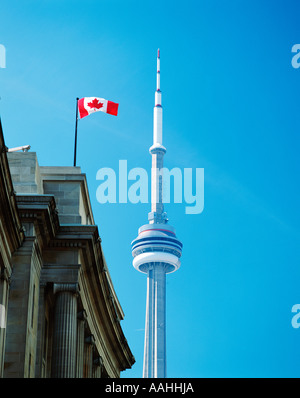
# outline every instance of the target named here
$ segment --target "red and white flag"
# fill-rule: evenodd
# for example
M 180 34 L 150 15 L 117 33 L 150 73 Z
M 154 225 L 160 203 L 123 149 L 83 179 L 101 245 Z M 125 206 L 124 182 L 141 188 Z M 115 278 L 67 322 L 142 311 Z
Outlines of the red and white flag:
M 82 118 L 91 114 L 95 112 L 100 111 L 113 115 L 117 116 L 118 110 L 118 103 L 115 103 L 111 101 L 106 100 L 102 98 L 92 97 L 85 97 L 78 100 L 78 107 L 80 118 Z

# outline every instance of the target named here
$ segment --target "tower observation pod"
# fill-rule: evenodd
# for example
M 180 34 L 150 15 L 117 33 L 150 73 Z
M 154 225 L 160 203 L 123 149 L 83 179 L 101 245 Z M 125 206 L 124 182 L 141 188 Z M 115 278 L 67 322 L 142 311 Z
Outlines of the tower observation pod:
M 174 272 L 181 266 L 180 259 L 182 251 L 182 243 L 177 239 L 174 228 L 168 224 L 167 214 L 164 210 L 162 190 L 163 184 L 163 159 L 167 149 L 163 145 L 162 122 L 162 108 L 160 84 L 160 50 L 158 50 L 157 59 L 157 79 L 153 120 L 153 144 L 149 150 L 152 157 L 151 182 L 151 211 L 148 215 L 148 223 L 139 228 L 138 232 L 138 236 L 132 243 L 133 266 L 137 270 L 143 273 L 147 274 L 147 291 L 143 372 L 143 378 L 166 378 L 166 274 Z

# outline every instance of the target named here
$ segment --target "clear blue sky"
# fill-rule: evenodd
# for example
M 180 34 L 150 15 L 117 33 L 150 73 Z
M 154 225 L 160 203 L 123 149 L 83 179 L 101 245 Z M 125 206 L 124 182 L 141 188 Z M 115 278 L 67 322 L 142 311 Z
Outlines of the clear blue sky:
M 164 121 L 165 167 L 205 168 L 205 209 L 200 215 L 185 215 L 185 204 L 169 204 L 166 208 L 170 221 L 184 245 L 181 269 L 167 278 L 167 356 L 169 377 L 300 377 L 300 329 L 291 328 L 292 306 L 300 301 L 299 238 L 299 156 L 300 70 L 291 66 L 292 46 L 300 42 L 299 3 L 295 1 L 188 0 L 184 2 L 136 0 L 85 1 L 67 0 L 20 1 L 12 0 L 0 4 L 0 41 L 7 49 L 7 68 L 0 70 L 0 111 L 7 147 L 30 144 L 37 153 L 40 165 L 73 165 L 73 156 L 76 97 L 99 96 L 119 103 L 119 115 L 115 117 L 98 112 L 79 121 L 77 163 L 86 174 L 95 218 L 114 285 L 125 314 L 122 326 L 136 360 L 133 369 L 122 373 L 122 377 L 141 377 L 144 335 L 146 276 L 132 269 L 131 242 L 136 236 L 139 226 L 147 222 L 148 204 L 99 204 L 96 199 L 96 172 L 103 167 L 118 168 L 118 160 L 127 159 L 129 168 L 140 167 L 150 170 L 151 160 L 148 149 L 151 145 L 157 47 L 161 49 L 161 86 L 163 95 Z

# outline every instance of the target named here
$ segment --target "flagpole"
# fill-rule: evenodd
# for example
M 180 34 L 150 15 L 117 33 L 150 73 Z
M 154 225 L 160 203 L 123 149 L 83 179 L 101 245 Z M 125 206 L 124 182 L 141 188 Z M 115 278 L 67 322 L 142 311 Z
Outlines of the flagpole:
M 74 167 L 76 167 L 76 160 L 77 144 L 77 133 L 78 117 L 78 102 L 79 98 L 76 98 L 76 116 L 75 133 L 75 137 L 74 154 Z

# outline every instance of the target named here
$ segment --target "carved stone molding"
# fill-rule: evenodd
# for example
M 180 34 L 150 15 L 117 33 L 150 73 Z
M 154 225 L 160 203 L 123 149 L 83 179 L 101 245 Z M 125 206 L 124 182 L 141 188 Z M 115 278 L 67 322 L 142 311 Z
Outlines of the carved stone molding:
M 81 310 L 83 311 L 78 312 L 77 317 L 80 321 L 81 320 L 86 321 L 87 319 L 87 314 L 85 310 Z
M 90 335 L 85 338 L 85 342 L 86 344 L 95 345 L 95 339 L 93 335 Z
M 78 283 L 54 283 L 53 286 L 53 293 L 56 294 L 62 292 L 71 292 L 75 294 L 77 294 L 79 291 Z
M 96 356 L 98 357 L 94 358 L 93 363 L 95 366 L 99 366 L 102 367 L 103 365 L 103 360 L 101 356 Z
M 9 272 L 6 268 L 2 266 L 1 268 L 0 266 L 0 280 L 6 281 L 9 285 L 11 281 L 11 277 Z

